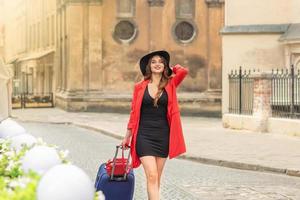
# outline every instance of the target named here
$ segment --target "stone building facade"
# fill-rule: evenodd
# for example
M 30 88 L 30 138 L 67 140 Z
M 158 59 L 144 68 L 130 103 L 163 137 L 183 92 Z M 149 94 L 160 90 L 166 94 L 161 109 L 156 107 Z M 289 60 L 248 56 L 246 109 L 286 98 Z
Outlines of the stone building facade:
M 279 0 L 267 0 L 263 1 L 257 0 L 246 1 L 234 0 L 227 0 L 225 10 L 225 25 L 222 31 L 222 58 L 223 76 L 222 81 L 223 85 L 222 98 L 222 114 L 228 113 L 229 92 L 229 86 L 228 75 L 232 69 L 238 69 L 239 66 L 243 66 L 248 69 L 254 68 L 263 71 L 269 71 L 274 68 L 288 68 L 293 64 L 296 68 L 300 69 L 300 17 L 299 13 L 300 5 L 300 0 L 283 1 Z
M 299 91 L 300 82 L 298 81 L 300 73 L 300 17 L 299 13 L 300 7 L 300 0 L 283 1 L 279 0 L 267 0 L 263 1 L 257 0 L 246 1 L 234 0 L 227 0 L 225 10 L 225 25 L 222 31 L 222 49 L 223 68 L 222 112 L 223 126 L 235 129 L 245 129 L 260 132 L 267 132 L 294 135 L 300 135 L 299 107 L 299 99 L 300 95 Z M 245 81 L 235 84 L 233 79 L 229 80 L 228 75 L 231 70 L 238 69 L 241 65 L 244 71 L 248 74 L 243 76 Z M 232 112 L 232 107 L 240 106 L 239 112 Z M 235 88 L 238 92 L 236 93 L 232 92 Z M 251 69 L 255 69 L 255 71 L 247 72 Z M 245 110 L 252 111 L 247 113 Z
M 171 53 L 171 65 L 178 63 L 189 68 L 190 74 L 180 88 L 181 96 L 194 100 L 186 102 L 187 106 L 196 105 L 190 107 L 190 111 L 202 109 L 206 107 L 198 103 L 202 101 L 209 102 L 209 94 L 221 94 L 221 40 L 219 31 L 223 25 L 224 3 L 220 0 L 139 0 L 117 0 L 109 1 L 91 0 L 87 1 L 79 0 L 58 0 L 57 5 L 58 11 L 57 16 L 58 30 L 56 54 L 57 73 L 56 80 L 57 90 L 55 104 L 68 110 L 102 110 L 112 106 L 121 108 L 128 107 L 133 89 L 133 84 L 141 79 L 138 63 L 139 58 L 151 50 L 165 49 Z M 220 111 L 220 100 L 211 107 L 216 112 Z M 212 99 L 220 99 L 218 95 Z
M 44 1 L 36 0 L 18 0 L 14 1 L 5 1 L 6 20 L 5 39 L 5 60 L 7 64 L 12 64 L 14 73 L 14 81 L 13 92 L 16 94 L 22 93 L 47 94 L 54 91 L 54 65 L 56 21 L 56 4 L 55 0 Z
M 15 92 L 42 93 L 53 92 L 55 97 L 55 105 L 70 111 L 80 111 L 129 110 L 130 101 L 134 83 L 142 79 L 138 64 L 139 58 L 150 51 L 164 49 L 171 53 L 171 66 L 178 63 L 189 68 L 190 73 L 180 88 L 179 98 L 183 109 L 188 113 L 198 113 L 205 112 L 219 114 L 221 109 L 221 79 L 222 75 L 221 44 L 221 38 L 219 31 L 224 25 L 224 0 L 43 0 L 17 0 L 7 2 L 8 17 L 6 35 L 6 45 L 8 49 L 6 55 L 6 62 L 14 65 L 15 75 Z
M 5 18 L 4 11 L 4 1 L 2 0 L 0 0 L 0 58 L 1 60 L 4 56 L 4 16 Z

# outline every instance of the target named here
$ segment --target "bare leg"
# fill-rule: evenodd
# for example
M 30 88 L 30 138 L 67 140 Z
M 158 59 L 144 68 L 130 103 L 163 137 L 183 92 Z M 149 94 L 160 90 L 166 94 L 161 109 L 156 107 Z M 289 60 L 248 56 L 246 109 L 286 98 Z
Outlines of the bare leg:
M 154 156 L 142 156 L 144 157 L 140 157 L 141 162 L 143 166 L 146 175 L 147 181 L 147 185 L 148 199 L 151 200 L 159 200 L 159 196 L 158 181 L 158 173 L 156 159 Z
M 167 158 L 156 157 L 156 161 L 158 174 L 158 187 L 160 190 L 160 184 L 161 176 L 163 171 L 164 165 L 165 167 L 165 163 L 167 159 Z

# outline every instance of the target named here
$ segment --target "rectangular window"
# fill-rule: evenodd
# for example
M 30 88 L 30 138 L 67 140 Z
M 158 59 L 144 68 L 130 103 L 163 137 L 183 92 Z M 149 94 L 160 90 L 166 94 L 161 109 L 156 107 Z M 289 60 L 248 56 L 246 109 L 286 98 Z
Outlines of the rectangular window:
M 117 16 L 123 18 L 127 18 L 134 17 L 135 15 L 135 0 L 117 0 Z
M 52 15 L 51 26 L 51 44 L 54 45 L 55 41 L 55 19 L 54 15 Z
M 40 48 L 40 22 L 38 22 L 37 29 L 37 47 Z
M 33 84 L 34 86 L 33 81 L 33 68 L 29 68 L 29 71 L 27 75 L 27 81 L 28 89 L 28 93 L 31 94 L 33 93 Z
M 22 50 L 24 53 L 27 49 L 27 41 L 26 26 L 25 20 L 23 17 L 22 24 L 22 43 L 23 47 Z
M 49 17 L 47 17 L 46 28 L 46 44 L 47 48 L 49 45 L 50 31 L 50 22 Z
M 0 33 L 0 47 L 4 46 L 3 36 L 1 32 Z
M 32 25 L 30 25 L 29 28 L 29 37 L 28 35 L 29 39 L 28 42 L 29 42 L 28 46 L 29 44 L 29 50 L 33 49 L 32 48 Z
M 176 0 L 176 6 L 175 4 L 176 9 L 175 10 L 176 18 L 187 19 L 193 19 L 195 14 L 195 0 Z
M 36 49 L 36 24 L 34 24 L 33 27 L 33 49 Z

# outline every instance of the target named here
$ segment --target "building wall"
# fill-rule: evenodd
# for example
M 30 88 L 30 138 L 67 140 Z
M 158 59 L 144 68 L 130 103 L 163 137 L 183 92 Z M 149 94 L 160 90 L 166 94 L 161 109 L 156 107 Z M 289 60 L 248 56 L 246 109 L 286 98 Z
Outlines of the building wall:
M 195 1 L 194 17 L 191 19 L 176 19 L 175 8 L 177 1 L 165 1 L 164 6 L 149 6 L 148 1 L 136 1 L 136 10 L 135 17 L 129 19 L 135 23 L 138 29 L 138 34 L 135 40 L 128 44 L 120 44 L 112 37 L 115 26 L 122 18 L 118 17 L 116 1 L 103 1 L 103 45 L 104 85 L 104 90 L 110 91 L 115 90 L 116 92 L 131 89 L 133 80 L 139 79 L 140 72 L 138 65 L 138 61 L 143 55 L 152 50 L 163 49 L 169 50 L 171 57 L 171 65 L 179 63 L 188 67 L 191 71 L 190 76 L 186 79 L 181 88 L 182 91 L 197 92 L 202 92 L 206 91 L 210 88 L 215 89 L 221 89 L 221 72 L 221 55 L 221 39 L 218 31 L 223 25 L 222 4 L 218 7 L 209 7 L 206 1 Z M 196 25 L 197 33 L 195 38 L 192 42 L 185 44 L 180 43 L 174 39 L 174 34 L 172 30 L 176 22 L 181 20 L 186 20 Z M 209 84 L 209 79 L 212 80 Z
M 59 93 L 78 93 L 82 94 L 90 91 L 93 92 L 99 92 L 102 88 L 101 83 L 102 49 L 101 13 L 102 9 L 99 3 L 95 2 L 90 3 L 88 2 L 83 3 L 73 2 L 68 2 L 60 1 L 58 5 L 57 24 L 57 32 L 58 36 L 56 52 L 56 67 L 57 75 L 56 73 L 57 91 Z
M 19 92 L 41 93 L 56 92 L 57 104 L 66 109 L 68 102 L 77 101 L 76 105 L 86 104 L 78 110 L 84 110 L 89 102 L 93 102 L 95 106 L 101 103 L 103 96 L 111 94 L 123 94 L 131 96 L 133 84 L 142 79 L 138 63 L 139 59 L 145 54 L 152 50 L 165 49 L 171 53 L 171 66 L 178 63 L 189 68 L 191 72 L 179 90 L 184 93 L 188 93 L 197 95 L 208 92 L 220 92 L 222 86 L 221 77 L 221 38 L 219 31 L 224 23 L 224 0 L 154 0 L 148 1 L 138 0 L 17 0 L 15 1 L 8 1 L 7 8 L 6 51 L 6 62 L 13 64 L 16 76 L 15 80 L 20 82 Z M 180 41 L 176 36 L 175 31 L 183 37 L 191 33 L 185 31 L 192 27 L 196 30 L 191 41 Z M 130 39 L 119 39 L 117 34 L 130 34 L 127 22 L 133 23 L 135 36 Z M 116 31 L 116 26 L 122 21 L 126 21 L 127 25 L 123 23 L 119 27 L 120 32 Z M 181 23 L 185 26 L 176 29 L 176 25 Z
M 291 0 L 287 1 L 277 0 L 263 0 L 265 1 L 257 0 L 246 1 L 234 0 L 228 0 L 225 4 L 225 22 L 226 26 L 240 25 L 263 24 L 276 24 L 295 23 L 299 23 L 300 19 L 300 15 L 298 13 L 300 5 L 300 0 Z
M 231 70 L 238 69 L 240 65 L 246 69 L 259 69 L 262 71 L 269 71 L 275 68 L 289 68 L 299 57 L 300 38 L 290 41 L 281 41 L 281 37 L 286 33 L 288 33 L 291 24 L 300 23 L 300 19 L 298 12 L 300 8 L 300 4 L 298 0 L 285 1 L 277 0 L 267 0 L 263 1 L 257 0 L 247 1 L 227 0 L 225 4 L 225 25 L 222 31 L 222 38 L 223 78 L 222 82 L 223 86 L 222 93 L 222 114 L 228 113 L 229 90 L 228 75 Z
M 287 1 L 279 0 L 263 0 L 265 1 L 257 0 L 242 0 L 244 1 L 238 0 L 226 0 L 225 7 L 225 22 L 226 26 L 237 25 L 263 24 L 271 24 L 290 23 L 290 13 L 288 12 L 292 7 L 290 2 L 295 2 L 298 0 L 291 0 Z
M 278 42 L 279 34 L 269 35 L 250 35 L 248 34 L 244 35 L 240 35 L 229 35 L 223 36 L 223 77 L 222 106 L 222 113 L 228 113 L 229 93 L 229 89 L 228 74 L 230 74 L 232 70 L 238 70 L 241 65 L 243 67 L 243 71 L 252 69 L 259 70 L 270 71 L 274 68 L 282 68 L 285 66 L 284 57 L 284 48 Z
M 299 9 L 300 7 L 300 1 L 296 0 L 290 0 L 289 8 L 290 12 L 286 12 L 287 15 L 289 15 L 289 23 L 299 23 L 300 21 Z
M 300 43 L 299 38 L 296 42 L 296 40 L 293 42 L 286 42 L 285 45 L 285 59 L 286 65 L 290 65 L 292 62 L 296 68 L 296 69 L 300 70 Z M 295 24 L 300 23 L 300 17 L 299 13 L 300 5 L 300 1 L 296 0 L 291 0 L 290 9 L 291 10 L 290 15 L 290 23 L 294 23 Z
M 6 26 L 5 33 L 5 62 L 9 62 L 14 59 L 19 53 L 25 50 L 24 47 L 24 43 L 21 33 L 25 31 L 21 31 L 23 26 L 19 26 L 22 24 L 22 20 L 24 20 L 24 13 L 25 5 L 23 0 L 17 0 L 15 1 L 5 1 L 5 10 L 4 8 L 5 14 L 5 28 Z
M 117 94 L 128 94 L 132 92 L 133 84 L 142 78 L 139 67 L 138 62 L 141 57 L 150 51 L 161 49 L 167 49 L 171 55 L 171 65 L 180 64 L 189 68 L 190 73 L 180 88 L 180 92 L 195 93 L 201 93 L 211 91 L 221 91 L 221 63 L 221 38 L 219 32 L 224 23 L 224 6 L 223 1 L 197 0 L 193 1 L 187 0 L 162 1 L 120 0 L 107 1 L 95 0 L 91 1 L 58 1 L 58 25 L 58 41 L 56 51 L 57 76 L 56 80 L 57 88 L 58 105 L 66 109 L 69 99 L 78 100 L 83 102 L 79 110 L 84 110 L 88 101 L 101 101 L 102 95 Z M 175 35 L 175 25 L 185 21 L 195 28 L 196 33 L 190 42 L 178 40 Z M 126 38 L 130 32 L 133 25 L 134 37 Z M 123 31 L 118 32 L 118 28 Z
M 20 93 L 47 93 L 52 92 L 55 87 L 53 79 L 54 69 L 54 57 L 53 55 L 55 50 L 56 6 L 56 0 L 50 0 L 45 1 L 41 0 L 17 0 L 15 1 L 6 1 L 5 8 L 6 15 L 5 44 L 6 50 L 5 59 L 7 63 L 12 64 L 15 72 L 14 83 L 15 88 L 14 91 Z
M 5 16 L 4 11 L 4 1 L 2 0 L 0 0 L 0 59 L 4 57 L 4 20 Z

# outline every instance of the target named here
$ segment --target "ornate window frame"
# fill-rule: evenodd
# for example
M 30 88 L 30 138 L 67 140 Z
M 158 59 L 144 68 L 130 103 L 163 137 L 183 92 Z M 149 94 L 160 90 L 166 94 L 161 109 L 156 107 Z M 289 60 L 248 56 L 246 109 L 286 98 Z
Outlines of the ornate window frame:
M 198 29 L 195 23 L 191 20 L 178 20 L 173 24 L 172 29 L 172 35 L 175 41 L 179 44 L 188 44 L 195 40 L 196 36 L 197 38 L 198 33 Z M 181 40 L 176 34 L 176 27 L 180 24 L 182 23 L 185 22 L 191 25 L 193 28 L 194 29 L 193 34 L 191 38 L 187 40 Z
M 113 37 L 117 43 L 118 42 L 120 44 L 131 44 L 136 38 L 138 34 L 138 30 L 137 25 L 132 19 L 121 19 L 117 21 L 114 27 L 113 33 Z M 123 22 L 128 23 L 130 23 L 133 27 L 134 28 L 132 36 L 128 39 L 123 39 L 119 37 L 118 36 L 116 32 L 116 29 L 118 25 L 121 25 L 119 24 Z

